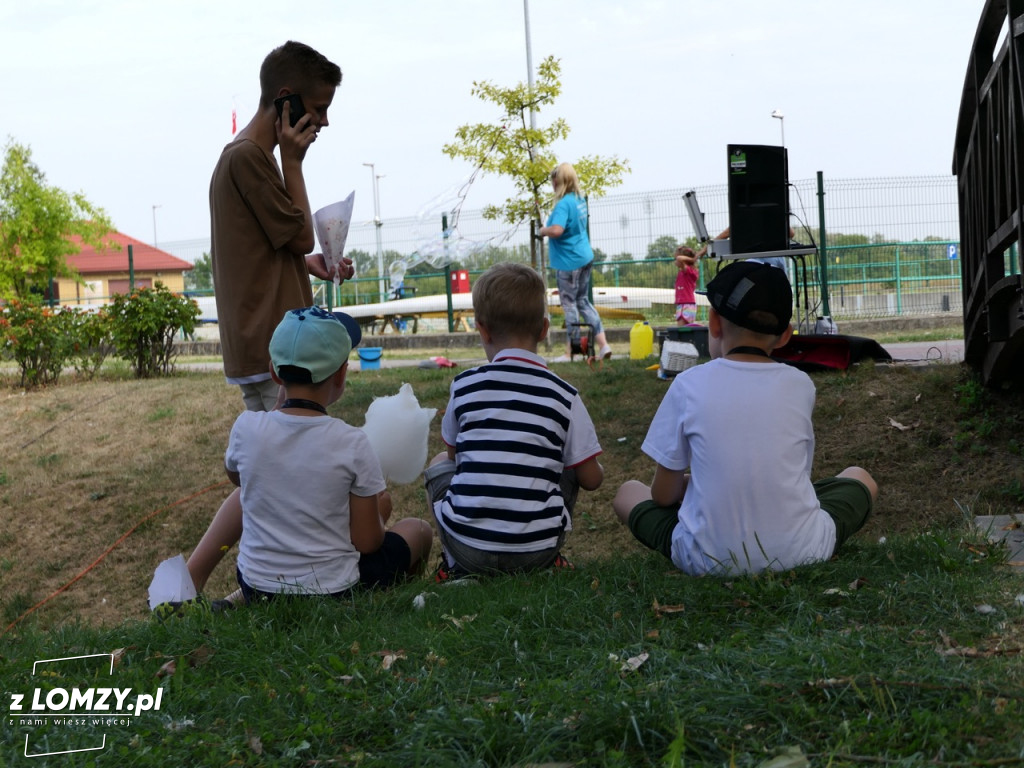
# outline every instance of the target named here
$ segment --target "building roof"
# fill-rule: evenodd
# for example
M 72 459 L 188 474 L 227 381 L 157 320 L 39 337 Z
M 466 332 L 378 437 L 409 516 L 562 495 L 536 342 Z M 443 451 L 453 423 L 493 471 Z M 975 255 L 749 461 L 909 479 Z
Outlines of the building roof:
M 120 250 L 113 247 L 98 251 L 91 246 L 83 245 L 78 253 L 66 257 L 67 264 L 83 275 L 129 271 L 128 245 L 132 245 L 132 257 L 133 267 L 136 272 L 179 272 L 193 269 L 193 265 L 187 261 L 119 232 L 112 232 L 106 238 L 120 245 Z

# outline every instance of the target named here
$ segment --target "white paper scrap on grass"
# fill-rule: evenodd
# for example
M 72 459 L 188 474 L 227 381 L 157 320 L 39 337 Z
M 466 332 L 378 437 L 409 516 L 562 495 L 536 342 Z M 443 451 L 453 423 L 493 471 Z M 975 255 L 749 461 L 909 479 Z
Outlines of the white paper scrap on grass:
M 149 587 L 149 604 L 151 611 L 158 605 L 165 602 L 189 600 L 196 597 L 197 593 L 189 572 L 183 555 L 179 554 L 175 557 L 163 561 L 156 568 L 153 579 Z

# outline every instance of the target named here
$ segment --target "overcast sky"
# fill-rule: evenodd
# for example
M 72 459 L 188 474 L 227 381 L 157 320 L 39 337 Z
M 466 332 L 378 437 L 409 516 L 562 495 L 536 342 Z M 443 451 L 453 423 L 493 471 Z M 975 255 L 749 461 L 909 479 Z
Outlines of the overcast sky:
M 440 152 L 461 124 L 497 120 L 497 110 L 469 95 L 475 79 L 509 86 L 527 79 L 523 0 L 308 0 L 302 3 L 258 0 L 0 0 L 0 80 L 3 84 L 0 137 L 28 145 L 50 184 L 85 195 L 108 212 L 118 230 L 147 242 L 159 243 L 209 237 L 208 180 L 222 146 L 231 140 L 231 109 L 235 108 L 240 129 L 257 109 L 259 64 L 270 50 L 290 38 L 308 43 L 340 65 L 345 77 L 329 113 L 330 123 L 307 155 L 305 169 L 314 210 L 356 192 L 355 221 L 373 218 L 372 173 L 363 163 L 376 164 L 382 218 L 415 216 L 469 175 L 471 167 Z M 950 174 L 956 120 L 968 57 L 983 4 L 982 0 L 561 0 L 528 0 L 534 66 L 548 54 L 561 58 L 563 94 L 539 124 L 557 115 L 566 119 L 573 132 L 555 151 L 564 160 L 592 154 L 625 157 L 633 170 L 617 193 L 725 184 L 727 143 L 779 144 L 784 129 L 792 179 L 869 177 Z M 502 201 L 510 189 L 501 180 L 485 178 L 469 189 L 467 210 Z

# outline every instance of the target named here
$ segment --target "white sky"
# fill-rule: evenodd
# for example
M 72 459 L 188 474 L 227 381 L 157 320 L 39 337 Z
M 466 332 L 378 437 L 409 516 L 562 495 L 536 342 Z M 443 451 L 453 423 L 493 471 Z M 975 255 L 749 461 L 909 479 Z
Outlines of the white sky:
M 314 210 L 356 191 L 355 221 L 373 217 L 371 161 L 377 168 L 382 219 L 416 216 L 473 170 L 440 152 L 461 124 L 497 120 L 497 110 L 469 95 L 474 79 L 507 86 L 527 80 L 524 9 L 522 0 L 311 0 L 301 3 L 252 0 L 0 0 L 1 139 L 27 144 L 50 184 L 85 195 L 107 211 L 120 231 L 150 243 L 165 243 L 209 236 L 208 179 L 222 146 L 229 141 L 233 105 L 241 128 L 257 108 L 259 64 L 270 50 L 290 38 L 310 44 L 340 65 L 345 76 L 329 114 L 331 124 L 308 152 L 304 169 Z M 555 151 L 569 162 L 586 153 L 627 158 L 633 170 L 613 193 L 642 192 L 725 183 L 727 143 L 778 144 L 784 127 L 791 179 L 868 177 L 949 174 L 963 79 L 983 0 L 528 0 L 534 67 L 548 54 L 561 58 L 563 93 L 551 111 L 538 115 L 539 125 L 557 115 L 567 120 L 573 132 Z M 484 177 L 468 193 L 467 211 L 503 201 L 508 183 Z

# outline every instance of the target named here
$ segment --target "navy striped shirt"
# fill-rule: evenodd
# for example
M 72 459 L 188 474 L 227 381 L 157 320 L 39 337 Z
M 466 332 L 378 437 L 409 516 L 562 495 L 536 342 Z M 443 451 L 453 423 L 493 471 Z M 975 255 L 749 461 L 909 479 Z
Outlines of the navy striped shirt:
M 449 403 L 442 422 L 442 438 L 455 449 L 456 471 L 445 498 L 436 504 L 435 512 L 440 523 L 451 536 L 469 546 L 485 551 L 528 552 L 554 548 L 563 529 L 571 529 L 571 519 L 560 492 L 561 472 L 600 454 L 601 450 L 592 421 L 575 388 L 550 371 L 541 357 L 525 350 L 507 349 L 497 354 L 492 362 L 460 373 L 452 382 Z

